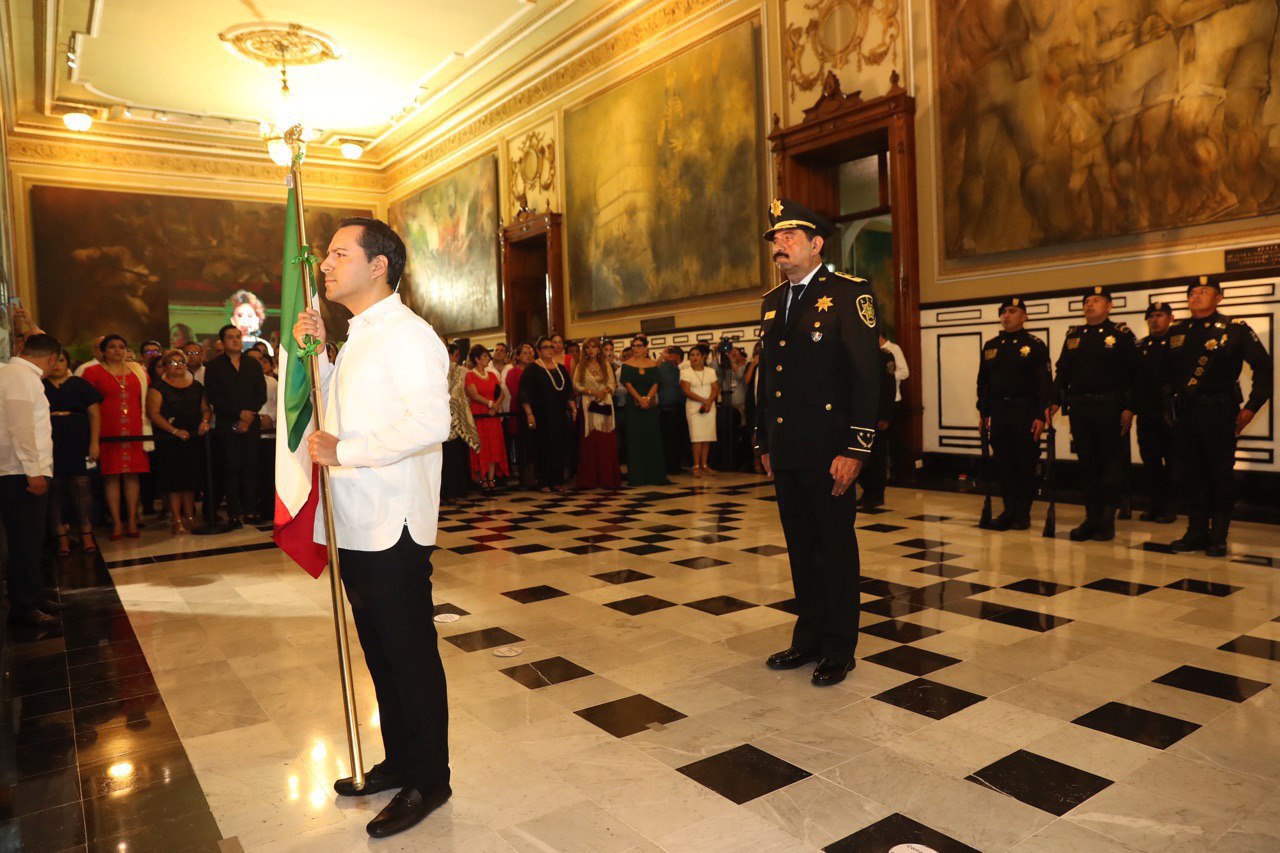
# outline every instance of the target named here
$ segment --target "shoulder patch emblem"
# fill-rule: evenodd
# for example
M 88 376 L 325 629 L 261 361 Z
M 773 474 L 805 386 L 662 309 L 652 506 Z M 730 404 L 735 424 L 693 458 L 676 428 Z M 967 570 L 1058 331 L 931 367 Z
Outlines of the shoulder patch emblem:
M 848 280 L 861 283 L 867 283 L 867 279 L 836 271 L 834 274 L 835 275 Z
M 1081 338 L 1077 337 L 1068 337 L 1066 341 L 1066 345 L 1067 349 L 1073 350 L 1079 348 Z
M 1185 340 L 1185 334 L 1171 335 L 1169 344 L 1171 348 L 1178 348 L 1182 346 Z
M 875 328 L 876 324 L 876 318 L 874 306 L 874 298 L 869 294 L 863 294 L 858 297 L 856 301 L 856 306 L 861 319 L 868 328 Z
M 997 354 L 997 349 L 984 349 L 983 353 L 986 360 L 991 360 L 995 358 Z
M 776 315 L 776 310 L 770 310 L 763 315 L 763 320 L 766 321 L 773 319 Z

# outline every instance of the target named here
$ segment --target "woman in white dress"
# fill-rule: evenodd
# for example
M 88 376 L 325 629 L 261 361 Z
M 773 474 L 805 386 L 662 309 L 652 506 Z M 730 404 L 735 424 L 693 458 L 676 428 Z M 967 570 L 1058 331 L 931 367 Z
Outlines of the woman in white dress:
M 693 466 L 692 472 L 695 477 L 713 474 L 707 465 L 710 447 L 716 439 L 716 404 L 719 394 L 719 387 L 715 370 L 706 364 L 710 349 L 704 344 L 699 344 L 689 350 L 688 363 L 680 370 L 681 387 L 686 397 L 686 411 L 692 448 Z

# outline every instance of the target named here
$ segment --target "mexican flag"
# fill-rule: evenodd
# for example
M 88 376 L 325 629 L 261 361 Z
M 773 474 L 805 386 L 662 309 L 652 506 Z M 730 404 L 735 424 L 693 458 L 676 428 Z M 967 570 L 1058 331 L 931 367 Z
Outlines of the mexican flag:
M 276 492 L 273 539 L 284 552 L 316 579 L 327 565 L 327 548 L 313 541 L 314 524 L 319 505 L 319 470 L 311 459 L 305 439 L 315 428 L 307 362 L 292 334 L 293 323 L 306 306 L 301 255 L 295 223 L 297 205 L 295 189 L 290 182 L 287 207 L 283 260 L 281 308 L 282 333 L 278 369 L 277 427 L 275 465 Z

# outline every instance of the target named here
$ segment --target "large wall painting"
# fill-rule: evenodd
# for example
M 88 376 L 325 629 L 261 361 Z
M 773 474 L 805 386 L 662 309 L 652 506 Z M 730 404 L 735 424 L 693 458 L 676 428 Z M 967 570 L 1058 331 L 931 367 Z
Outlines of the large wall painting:
M 574 312 L 580 314 L 759 287 L 764 244 L 760 237 L 766 212 L 763 179 L 758 28 L 748 21 L 710 39 L 565 114 L 566 254 Z
M 83 344 L 105 333 L 121 333 L 133 346 L 145 338 L 170 339 L 172 324 L 199 325 L 191 318 L 205 318 L 204 326 L 190 330 L 204 338 L 231 320 L 228 298 L 238 290 L 249 290 L 263 303 L 269 319 L 261 329 L 266 337 L 277 338 L 285 216 L 284 198 L 278 203 L 144 194 L 37 185 L 29 191 L 39 320 L 41 326 L 66 344 Z M 369 211 L 311 207 L 305 211 L 309 242 L 321 258 L 338 222 L 346 216 L 369 215 Z M 331 334 L 345 338 L 345 308 L 326 302 L 324 310 Z
M 1066 4 L 1049 0 L 936 0 L 937 56 L 947 258 L 959 258 L 1280 212 L 1280 52 L 1277 48 L 1277 0 L 1084 0 Z
M 499 289 L 498 185 L 497 154 L 483 157 L 420 190 L 416 194 L 389 207 L 389 221 L 406 242 L 408 261 L 401 292 L 407 304 L 433 324 L 438 332 L 449 335 L 493 329 L 501 324 Z

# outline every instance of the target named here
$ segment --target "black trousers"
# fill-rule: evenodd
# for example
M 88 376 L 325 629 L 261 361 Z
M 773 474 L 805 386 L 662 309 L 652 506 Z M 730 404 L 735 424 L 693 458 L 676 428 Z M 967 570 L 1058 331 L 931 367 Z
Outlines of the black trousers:
M 1136 419 L 1138 446 L 1150 499 L 1149 509 L 1159 515 L 1168 510 L 1171 497 L 1171 483 L 1174 445 L 1172 428 L 1161 413 L 1138 414 Z
M 375 552 L 339 549 L 342 578 L 378 701 L 385 756 L 382 766 L 390 772 L 403 774 L 407 784 L 425 794 L 449 783 L 448 714 L 446 681 L 434 629 L 430 556 L 435 547 L 419 545 L 412 540 L 406 525 L 398 542 L 388 550 Z
M 865 461 L 859 473 L 858 483 L 863 489 L 862 500 L 876 503 L 883 502 L 888 473 L 890 433 L 886 430 L 877 430 L 870 455 Z
M 1040 453 L 1039 445 L 1032 433 L 1033 422 L 1042 416 L 1034 399 L 992 400 L 990 438 L 994 464 L 1000 484 L 1005 511 L 1017 515 L 1029 515 L 1035 492 L 1036 466 Z M 1117 413 L 1116 429 L 1119 430 L 1119 417 Z
M 681 471 L 684 458 L 689 456 L 690 450 L 688 432 L 688 423 L 684 404 L 674 407 L 659 407 L 660 427 L 667 473 L 677 473 Z
M 1236 443 L 1235 422 L 1239 412 L 1239 405 L 1229 400 L 1191 402 L 1180 412 L 1175 427 L 1175 440 L 1178 477 L 1180 484 L 1179 492 L 1185 496 L 1191 527 L 1202 528 L 1211 518 L 1217 526 L 1228 519 L 1234 508 L 1236 495 L 1235 491 L 1234 468 Z
M 1069 414 L 1071 433 L 1081 468 L 1084 496 L 1089 516 L 1118 507 L 1123 486 L 1124 442 L 1129 439 L 1121 434 L 1121 415 L 1123 408 L 1119 401 L 1100 401 L 1072 402 Z
M 22 475 L 0 476 L 0 515 L 6 535 L 8 554 L 6 571 L 10 613 L 11 617 L 23 618 L 40 609 L 42 602 L 41 554 L 45 536 L 48 511 L 48 492 L 38 497 L 27 490 L 27 478 Z
M 840 661 L 853 659 L 857 643 L 860 611 L 860 567 L 855 528 L 856 506 L 855 490 L 851 487 L 840 497 L 832 497 L 833 479 L 827 469 L 775 470 L 774 478 L 781 522 L 788 550 L 798 616 L 793 632 L 792 647 L 802 651 L 820 653 L 823 657 Z
M 260 429 L 256 426 L 245 432 L 237 433 L 228 428 L 216 430 L 215 443 L 218 449 L 219 467 L 219 483 L 226 499 L 228 515 L 232 518 L 239 518 L 246 512 L 257 512 L 259 501 L 257 491 L 259 446 L 261 442 Z

